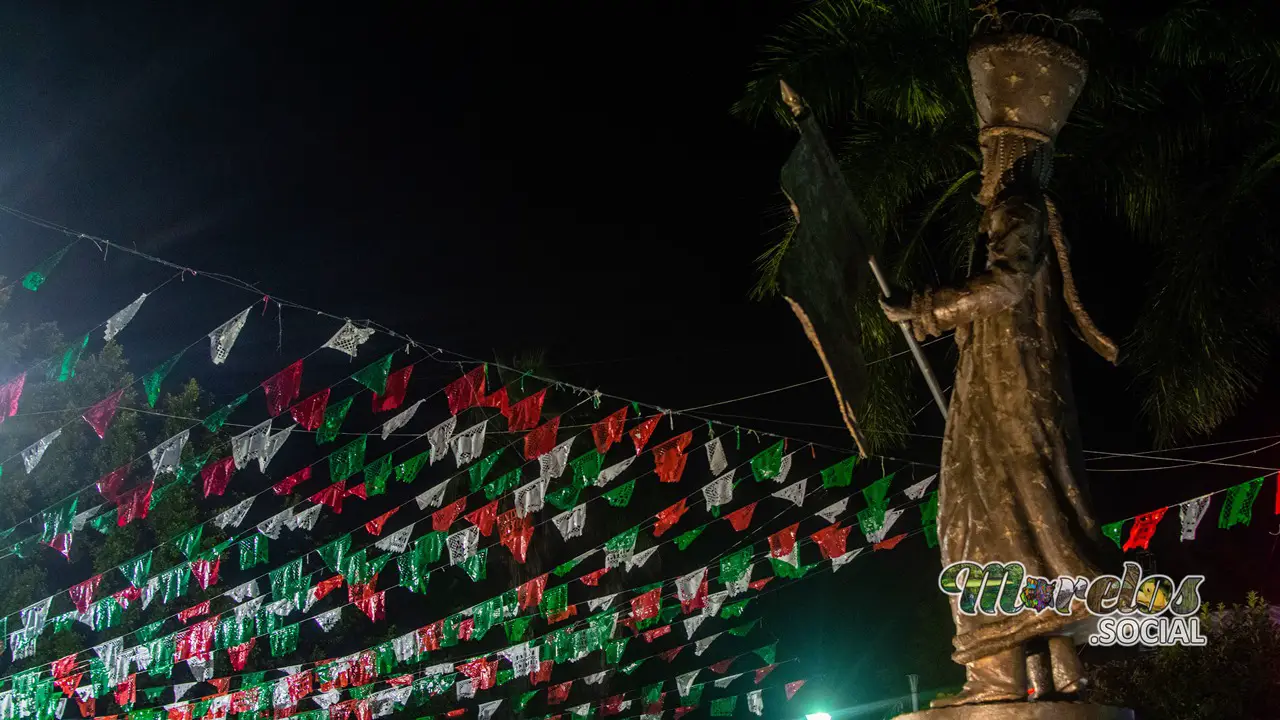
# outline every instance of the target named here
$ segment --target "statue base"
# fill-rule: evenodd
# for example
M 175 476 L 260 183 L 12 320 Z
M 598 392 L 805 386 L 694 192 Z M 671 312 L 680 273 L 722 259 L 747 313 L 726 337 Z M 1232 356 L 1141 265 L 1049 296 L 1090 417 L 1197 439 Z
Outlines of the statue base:
M 1135 720 L 1132 710 L 1085 703 L 1065 702 L 1017 702 L 964 705 L 924 710 L 897 716 L 894 720 Z

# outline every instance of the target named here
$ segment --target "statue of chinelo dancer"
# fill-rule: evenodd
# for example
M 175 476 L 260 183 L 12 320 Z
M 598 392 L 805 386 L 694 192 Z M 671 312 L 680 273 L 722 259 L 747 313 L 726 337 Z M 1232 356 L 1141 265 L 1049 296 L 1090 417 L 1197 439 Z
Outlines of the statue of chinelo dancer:
M 978 201 L 985 209 L 979 228 L 987 248 L 986 268 L 955 287 L 939 287 L 881 301 L 886 317 L 910 330 L 912 343 L 954 329 L 959 355 L 949 409 L 939 398 L 946 420 L 939 488 L 938 530 L 943 566 L 958 562 L 1022 562 L 1029 578 L 1096 577 L 1101 538 L 1083 483 L 1083 461 L 1063 328 L 1069 314 L 1080 337 L 1097 353 L 1115 364 L 1119 350 L 1086 315 L 1075 290 L 1060 215 L 1044 191 L 1051 175 L 1055 138 L 1063 127 L 1086 81 L 1087 63 L 1076 51 L 1048 37 L 1012 31 L 996 22 L 977 36 L 967 56 L 981 129 L 982 183 Z M 1030 695 L 1072 700 L 1085 681 L 1071 634 L 1088 616 L 1081 602 L 1069 613 L 1024 611 L 1017 614 L 965 615 L 952 597 L 954 660 L 966 667 L 966 684 L 959 694 L 934 701 L 933 707 L 969 706 L 1026 701 Z M 832 250 L 833 240 L 797 235 L 781 270 L 784 292 L 824 363 L 851 432 L 862 448 L 855 416 L 862 360 L 837 304 L 857 290 L 858 271 L 845 269 L 823 279 L 817 267 L 819 250 Z M 861 223 L 846 187 L 822 197 L 803 183 L 820 184 L 804 174 L 784 168 L 783 183 L 803 231 L 810 217 L 808 234 L 832 235 L 823 225 L 847 226 Z M 801 127 L 802 145 L 814 144 L 812 124 L 799 98 L 784 83 L 783 94 Z M 834 266 L 857 258 L 865 239 L 847 237 Z M 1028 663 L 1042 670 L 1028 683 Z M 916 355 L 934 388 L 926 362 Z M 789 166 L 804 154 L 799 147 Z

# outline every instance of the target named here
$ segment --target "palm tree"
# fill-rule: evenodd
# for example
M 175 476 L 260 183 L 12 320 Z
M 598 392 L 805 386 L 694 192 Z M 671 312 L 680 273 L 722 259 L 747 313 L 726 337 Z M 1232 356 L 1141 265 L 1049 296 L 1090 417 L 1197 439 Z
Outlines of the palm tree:
M 1140 308 L 1134 318 L 1116 317 L 1114 308 L 1092 308 L 1100 323 L 1115 330 L 1133 325 L 1122 352 L 1142 399 L 1142 413 L 1158 443 L 1210 432 L 1236 412 L 1258 387 L 1280 328 L 1277 297 L 1268 285 L 1280 259 L 1275 201 L 1280 198 L 1280 24 L 1280 5 L 1242 0 L 1168 0 L 1155 9 L 1108 3 L 1106 18 L 1056 1 L 1014 6 L 1007 0 L 992 0 L 977 7 L 965 0 L 821 0 L 807 3 L 768 43 L 734 112 L 747 120 L 793 124 L 778 96 L 778 81 L 785 78 L 828 128 L 871 232 L 882 266 L 904 287 L 919 287 L 962 277 L 982 261 L 975 246 L 981 161 L 965 53 L 976 22 L 1023 22 L 1082 49 L 1090 59 L 1090 76 L 1067 129 L 1059 137 L 1052 190 L 1077 250 L 1077 276 L 1141 286 Z M 870 402 L 862 418 L 875 446 L 893 445 L 918 407 L 909 358 L 872 365 Z M 890 355 L 899 333 L 883 319 L 873 287 L 848 301 L 860 322 L 867 357 Z M 786 226 L 781 241 L 762 255 L 758 295 L 772 295 L 789 236 Z M 1117 256 L 1139 258 L 1137 263 L 1097 262 Z

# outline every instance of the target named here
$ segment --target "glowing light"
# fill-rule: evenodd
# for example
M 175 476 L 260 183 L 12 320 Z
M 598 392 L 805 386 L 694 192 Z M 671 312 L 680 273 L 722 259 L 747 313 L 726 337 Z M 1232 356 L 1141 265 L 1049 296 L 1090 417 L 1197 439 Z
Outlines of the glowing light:
M 806 720 L 831 720 L 831 716 L 829 714 L 820 712 L 806 715 Z

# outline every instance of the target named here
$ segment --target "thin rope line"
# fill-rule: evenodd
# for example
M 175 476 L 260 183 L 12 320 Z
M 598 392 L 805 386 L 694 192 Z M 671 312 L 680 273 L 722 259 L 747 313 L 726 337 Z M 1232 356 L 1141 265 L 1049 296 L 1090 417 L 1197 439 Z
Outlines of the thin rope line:
M 32 365 L 10 376 L 10 380 L 20 375 L 29 373 L 49 363 L 60 356 L 56 354 L 43 358 Z M 174 280 L 181 277 L 183 273 L 179 271 L 143 295 L 151 297 Z M 100 328 L 105 327 L 120 310 L 116 310 L 110 317 L 85 331 L 82 335 L 89 335 Z M 18 413 L 7 418 L 11 420 L 16 417 L 38 414 L 48 414 L 46 413 Z M 73 337 L 81 335 L 76 333 Z
M 181 357 L 186 355 L 187 351 L 208 339 L 208 332 L 196 340 L 190 343 L 175 353 L 171 354 L 167 359 L 154 367 L 149 371 L 127 384 L 118 387 L 104 397 L 108 397 L 115 392 L 129 388 L 134 385 L 145 381 L 146 377 L 156 370 L 160 368 L 171 359 L 176 356 Z M 26 448 L 0 460 L 0 466 L 6 464 L 10 461 L 22 455 Z M 72 418 L 62 425 L 46 434 L 47 435 L 53 432 L 63 430 L 75 423 L 78 418 Z M 21 413 L 14 415 L 14 417 L 18 417 Z
M 58 251 L 44 258 L 34 267 L 20 277 L 14 277 L 16 278 L 0 288 L 0 294 L 4 293 L 24 282 L 26 277 L 36 270 L 35 268 L 53 258 L 63 255 L 70 250 L 77 243 L 79 239 L 73 240 Z
M 1263 451 L 1280 445 L 1280 440 L 1262 447 L 1209 460 L 1161 457 L 1157 453 L 1180 452 L 1224 445 L 1280 439 L 1280 435 L 1267 435 L 1256 437 L 1181 446 L 1172 448 L 1141 451 L 1129 453 L 1084 449 L 1085 454 L 1100 456 L 1092 459 L 1099 462 L 1107 460 L 1124 458 L 1149 459 L 1182 464 L 1173 466 L 1155 466 L 1148 468 L 1106 469 L 1089 467 L 1089 472 L 1135 472 L 1152 470 L 1179 469 L 1196 465 L 1213 465 L 1246 469 L 1272 470 L 1268 467 L 1227 463 L 1223 461 Z M 844 426 L 725 413 L 711 413 L 719 417 L 738 418 L 766 422 L 844 430 Z M 889 431 L 877 431 L 883 433 L 926 439 L 943 440 L 943 435 Z

